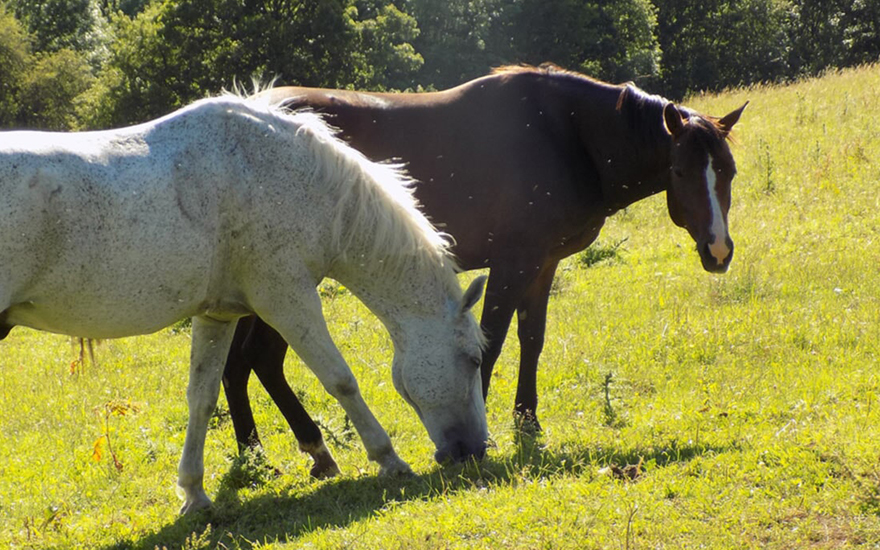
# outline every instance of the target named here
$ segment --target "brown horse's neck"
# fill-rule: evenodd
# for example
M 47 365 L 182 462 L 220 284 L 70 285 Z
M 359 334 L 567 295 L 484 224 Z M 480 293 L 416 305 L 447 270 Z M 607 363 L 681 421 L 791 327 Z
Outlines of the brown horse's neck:
M 581 141 L 599 176 L 603 199 L 610 214 L 638 201 L 667 189 L 670 179 L 669 168 L 672 139 L 666 130 L 663 118 L 663 110 L 668 101 L 658 96 L 651 96 L 633 87 L 612 86 L 585 80 L 577 97 L 576 120 Z

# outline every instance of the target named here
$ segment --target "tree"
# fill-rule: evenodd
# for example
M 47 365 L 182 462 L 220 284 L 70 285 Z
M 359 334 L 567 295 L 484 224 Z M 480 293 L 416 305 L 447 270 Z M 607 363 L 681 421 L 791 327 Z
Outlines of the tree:
M 78 129 L 80 125 L 75 106 L 81 95 L 88 90 L 94 78 L 84 55 L 69 49 L 63 49 L 56 52 L 40 55 L 23 80 L 20 95 L 24 99 L 21 103 L 18 115 L 18 123 L 25 127 L 59 131 Z
M 614 0 L 596 1 L 572 0 L 410 0 L 412 11 L 419 23 L 421 34 L 414 44 L 426 61 L 420 76 L 422 81 L 444 88 L 487 73 L 491 67 L 503 64 L 518 63 L 538 64 L 548 61 L 601 78 L 615 81 L 656 77 L 659 73 L 660 50 L 656 35 L 656 12 L 650 0 Z
M 659 9 L 659 28 L 660 44 L 664 57 L 664 92 L 679 99 L 689 92 L 704 90 L 715 90 L 749 83 L 774 80 L 789 74 L 787 55 L 790 43 L 786 31 L 786 21 L 790 6 L 786 0 L 654 0 Z
M 95 33 L 99 20 L 99 12 L 91 0 L 9 0 L 16 16 L 24 25 L 33 38 L 35 51 L 52 52 L 67 48 L 80 51 L 91 51 L 95 49 L 98 38 Z
M 880 2 L 868 0 L 852 0 L 849 7 L 844 35 L 844 42 L 846 49 L 844 60 L 847 65 L 853 65 L 880 61 Z
M 606 38 L 605 50 L 606 56 L 601 57 L 599 61 L 603 78 L 617 82 L 632 80 L 646 83 L 652 83 L 659 78 L 661 65 L 661 50 L 657 33 L 657 10 L 649 0 L 631 0 L 602 3 L 605 20 L 610 27 L 610 31 Z
M 790 63 L 794 74 L 815 74 L 828 67 L 843 67 L 880 60 L 880 3 L 861 0 L 794 0 L 790 10 L 788 28 L 791 44 Z
M 120 12 L 132 18 L 144 10 L 150 2 L 150 0 L 98 0 L 98 5 L 104 17 L 109 20 L 113 14 Z
M 413 15 L 418 22 L 420 33 L 413 43 L 417 52 L 423 56 L 424 63 L 417 77 L 419 84 L 443 89 L 454 86 L 472 78 L 486 74 L 489 68 L 505 63 L 506 49 L 493 47 L 492 29 L 505 14 L 510 4 L 509 0 L 407 0 L 406 5 L 407 11 Z
M 415 19 L 391 4 L 387 4 L 374 11 L 366 10 L 371 15 L 368 19 L 356 22 L 357 31 L 360 37 L 360 46 L 359 51 L 363 58 L 359 63 L 363 68 L 359 77 L 353 84 L 357 88 L 384 89 L 406 89 L 415 86 L 414 76 L 424 63 L 423 57 L 417 53 L 412 43 L 420 33 Z
M 5 5 L 0 1 L 0 127 L 11 127 L 15 124 L 18 111 L 18 96 L 26 68 L 30 62 L 30 54 L 29 39 L 26 32 L 12 13 L 6 11 Z
M 133 18 L 120 14 L 113 16 L 116 39 L 110 46 L 110 54 L 88 103 L 95 111 L 90 123 L 97 126 L 128 124 L 156 117 L 193 100 L 239 83 L 248 83 L 254 75 L 266 80 L 277 77 L 279 83 L 342 88 L 356 86 L 363 88 L 382 89 L 408 81 L 407 76 L 422 62 L 408 42 L 417 32 L 414 20 L 387 2 L 374 1 L 369 4 L 376 18 L 361 20 L 355 0 L 164 0 L 153 4 Z
M 126 125 L 144 121 L 166 113 L 182 103 L 183 99 L 173 89 L 177 75 L 174 71 L 175 61 L 169 48 L 160 35 L 161 25 L 159 17 L 164 7 L 161 1 L 153 4 L 134 19 L 117 12 L 111 19 L 114 39 L 109 46 L 108 60 L 102 67 L 94 84 L 84 96 L 79 111 L 87 128 L 103 128 Z

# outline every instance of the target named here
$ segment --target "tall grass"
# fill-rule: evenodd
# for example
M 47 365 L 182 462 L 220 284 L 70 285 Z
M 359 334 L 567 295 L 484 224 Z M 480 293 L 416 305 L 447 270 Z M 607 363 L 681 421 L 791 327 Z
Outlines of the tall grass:
M 546 433 L 534 440 L 517 437 L 511 415 L 519 351 L 511 337 L 498 364 L 488 407 L 493 447 L 482 464 L 441 468 L 431 461 L 431 444 L 415 415 L 394 392 L 390 380 L 390 345 L 379 324 L 346 292 L 325 292 L 325 308 L 333 333 L 360 380 L 366 399 L 418 476 L 411 479 L 378 479 L 341 411 L 296 358 L 288 358 L 287 377 L 324 428 L 344 474 L 336 480 L 315 481 L 279 414 L 255 380 L 250 390 L 266 452 L 243 466 L 234 460 L 235 443 L 222 398 L 206 445 L 207 486 L 216 508 L 195 518 L 178 518 L 174 481 L 186 421 L 185 390 L 189 340 L 186 331 L 103 343 L 96 351 L 97 364 L 71 366 L 79 350 L 65 338 L 17 329 L 0 347 L 0 546 L 23 548 L 492 548 L 774 548 L 880 548 L 880 372 L 877 367 L 880 336 L 880 194 L 877 190 L 880 171 L 880 66 L 871 66 L 780 87 L 759 87 L 691 98 L 689 107 L 719 115 L 751 100 L 736 132 L 738 170 L 730 219 L 737 252 L 731 272 L 721 277 L 703 273 L 691 239 L 669 221 L 662 196 L 645 201 L 612 218 L 602 235 L 603 243 L 623 243 L 612 261 L 587 262 L 575 257 L 563 264 L 551 302 L 548 335 L 539 373 L 540 417 Z M 280 470 L 280 475 L 258 475 L 263 460 Z

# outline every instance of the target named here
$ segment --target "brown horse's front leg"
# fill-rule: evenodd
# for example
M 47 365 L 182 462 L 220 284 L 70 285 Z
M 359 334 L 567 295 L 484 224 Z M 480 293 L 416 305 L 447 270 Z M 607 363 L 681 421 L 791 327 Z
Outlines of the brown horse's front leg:
M 481 327 L 487 339 L 487 345 L 482 354 L 481 371 L 483 397 L 486 402 L 495 364 L 500 355 L 519 296 L 511 291 L 507 274 L 500 270 L 491 269 L 481 318 Z
M 481 326 L 488 339 L 487 347 L 483 354 L 481 368 L 484 400 L 487 397 L 493 370 L 501 351 L 514 313 L 517 307 L 522 301 L 526 291 L 540 273 L 540 267 L 543 263 L 539 261 L 525 259 L 525 255 L 520 250 L 520 257 L 511 262 L 497 261 L 490 271 L 481 320 Z
M 517 392 L 515 402 L 515 412 L 523 431 L 541 432 L 541 428 L 536 412 L 538 402 L 537 389 L 537 369 L 540 355 L 543 349 L 546 326 L 547 310 L 550 292 L 558 262 L 552 262 L 544 267 L 535 281 L 530 285 L 517 309 L 518 315 L 518 334 L 521 352 Z
M 280 334 L 260 319 L 256 317 L 242 350 L 242 355 L 247 359 L 263 385 L 291 427 L 298 442 L 300 450 L 312 456 L 314 463 L 310 473 L 313 477 L 320 478 L 333 477 L 339 473 L 339 468 L 325 444 L 320 430 L 304 408 L 288 384 L 283 371 L 283 365 L 288 346 Z M 248 409 L 248 416 L 252 418 Z

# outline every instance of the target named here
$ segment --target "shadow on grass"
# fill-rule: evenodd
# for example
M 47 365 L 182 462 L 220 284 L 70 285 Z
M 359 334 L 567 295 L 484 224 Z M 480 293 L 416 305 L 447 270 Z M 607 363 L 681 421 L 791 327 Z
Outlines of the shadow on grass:
M 596 477 L 600 468 L 614 464 L 646 463 L 655 468 L 689 461 L 701 456 L 718 454 L 732 449 L 700 445 L 691 445 L 627 449 L 564 445 L 560 450 L 543 447 L 540 437 L 520 438 L 514 452 L 507 456 L 489 457 L 482 462 L 438 467 L 429 473 L 418 476 L 395 478 L 366 477 L 355 479 L 339 479 L 324 483 L 310 494 L 297 494 L 298 489 L 281 489 L 274 495 L 264 495 L 242 501 L 237 494 L 242 480 L 241 465 L 234 464 L 227 473 L 215 498 L 214 508 L 191 517 L 182 517 L 154 533 L 140 539 L 107 546 L 105 550 L 146 549 L 253 547 L 256 543 L 292 541 L 315 530 L 327 528 L 342 528 L 371 516 L 394 503 L 425 500 L 479 488 L 502 486 L 518 480 L 565 476 Z

